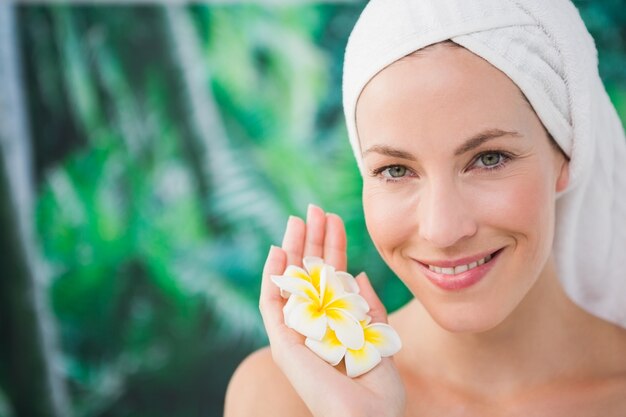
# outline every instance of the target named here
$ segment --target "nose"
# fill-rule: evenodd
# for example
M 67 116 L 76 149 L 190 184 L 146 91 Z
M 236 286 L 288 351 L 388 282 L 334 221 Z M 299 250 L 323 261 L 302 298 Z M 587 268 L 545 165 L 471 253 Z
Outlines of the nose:
M 419 201 L 418 214 L 418 224 L 420 236 L 433 245 L 439 248 L 444 248 L 453 246 L 464 238 L 474 235 L 477 230 L 477 222 L 471 206 L 459 190 L 459 186 L 452 181 L 448 183 L 439 182 L 429 184 L 424 191 Z

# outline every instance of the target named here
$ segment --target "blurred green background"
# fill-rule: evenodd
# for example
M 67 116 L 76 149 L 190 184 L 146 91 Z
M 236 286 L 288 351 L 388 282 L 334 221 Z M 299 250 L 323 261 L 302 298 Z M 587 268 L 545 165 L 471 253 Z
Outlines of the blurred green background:
M 6 67 L 21 64 L 21 101 L 9 102 L 10 120 L 24 120 L 23 134 L 4 137 L 5 183 L 0 189 L 3 267 L 0 306 L 0 417 L 41 415 L 90 417 L 153 416 L 221 416 L 226 385 L 237 364 L 250 352 L 267 343 L 257 306 L 260 273 L 269 245 L 279 243 L 288 214 L 303 216 L 310 201 L 342 216 L 348 229 L 350 272 L 367 271 L 390 311 L 407 301 L 409 293 L 380 260 L 366 233 L 360 201 L 360 178 L 348 144 L 341 107 L 341 68 L 346 39 L 365 1 L 328 1 L 286 6 L 241 1 L 229 5 L 151 6 L 91 6 L 35 5 L 3 6 L 0 34 L 5 45 L 13 44 L 20 62 L 0 58 L 0 84 L 19 86 Z M 599 48 L 602 78 L 623 119 L 626 114 L 626 3 L 614 0 L 576 1 Z M 18 170 L 8 156 L 11 143 L 27 146 L 22 154 L 31 170 Z M 32 229 L 16 227 L 23 216 Z

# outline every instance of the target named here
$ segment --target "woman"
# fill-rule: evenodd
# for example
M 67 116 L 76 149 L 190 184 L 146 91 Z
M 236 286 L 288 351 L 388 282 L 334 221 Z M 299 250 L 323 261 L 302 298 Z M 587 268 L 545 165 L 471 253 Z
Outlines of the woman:
M 626 252 L 626 147 L 623 130 L 599 80 L 594 45 L 574 7 L 566 1 L 373 0 L 366 7 L 349 39 L 344 70 L 344 106 L 350 138 L 363 176 L 363 203 L 368 230 L 381 256 L 416 297 L 388 319 L 402 339 L 404 349 L 366 374 L 352 380 L 320 359 L 303 345 L 303 338 L 283 324 L 283 300 L 268 276 L 282 274 L 288 264 L 301 264 L 302 256 L 320 256 L 340 270 L 346 270 L 346 237 L 340 217 L 310 206 L 306 221 L 290 217 L 281 248 L 271 248 L 264 270 L 260 306 L 272 348 L 255 353 L 243 363 L 231 381 L 226 403 L 226 416 L 290 416 L 510 416 L 626 416 L 626 278 L 619 255 Z M 387 316 L 364 273 L 356 277 L 374 322 L 386 322 Z

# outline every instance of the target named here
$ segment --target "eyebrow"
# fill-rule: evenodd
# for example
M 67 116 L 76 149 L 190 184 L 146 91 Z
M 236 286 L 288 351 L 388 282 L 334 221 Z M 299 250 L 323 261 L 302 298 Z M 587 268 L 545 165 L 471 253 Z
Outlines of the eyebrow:
M 504 136 L 520 137 L 521 135 L 515 131 L 506 131 L 499 129 L 489 129 L 474 135 L 468 139 L 459 147 L 454 151 L 454 155 L 457 156 L 461 155 L 478 147 L 488 141 Z M 374 145 L 363 152 L 363 157 L 372 152 L 392 157 L 394 157 L 411 161 L 417 161 L 417 158 L 409 152 L 386 145 Z
M 374 145 L 369 148 L 363 153 L 363 157 L 370 153 L 377 153 L 388 156 L 397 158 L 404 159 L 411 161 L 418 161 L 411 153 L 389 146 L 385 145 Z
M 473 136 L 464 142 L 460 147 L 455 150 L 454 155 L 457 156 L 461 155 L 478 147 L 484 143 L 490 140 L 505 136 L 522 137 L 519 133 L 515 131 L 506 131 L 499 129 L 489 129 Z

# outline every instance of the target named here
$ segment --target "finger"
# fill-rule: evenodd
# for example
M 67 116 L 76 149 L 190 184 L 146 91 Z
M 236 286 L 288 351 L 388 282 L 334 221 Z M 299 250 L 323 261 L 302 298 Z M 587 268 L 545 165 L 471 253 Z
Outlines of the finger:
M 320 208 L 314 205 L 310 204 L 307 211 L 306 228 L 306 234 L 304 256 L 311 256 L 322 257 L 323 255 L 326 217 L 324 211 Z
M 330 213 L 326 215 L 326 222 L 323 257 L 327 263 L 333 266 L 340 271 L 347 271 L 347 241 L 345 229 L 343 221 L 338 215 Z
M 283 323 L 283 316 L 282 309 L 286 301 L 281 297 L 279 288 L 271 281 L 271 275 L 281 275 L 284 271 L 286 267 L 287 257 L 286 253 L 280 248 L 272 246 L 269 252 L 263 271 L 259 304 L 259 308 L 269 337 L 274 331 L 274 330 Z
M 306 231 L 306 225 L 304 221 L 298 217 L 294 216 L 290 216 L 288 220 L 282 244 L 282 249 L 286 252 L 287 258 L 287 265 L 295 265 L 302 266 L 302 261 L 304 250 Z
M 361 272 L 356 278 L 357 283 L 360 289 L 360 294 L 367 302 L 370 307 L 370 311 L 368 313 L 372 318 L 372 322 L 377 323 L 387 323 L 387 313 L 386 309 L 373 288 L 365 272 Z

